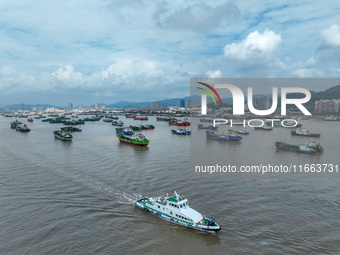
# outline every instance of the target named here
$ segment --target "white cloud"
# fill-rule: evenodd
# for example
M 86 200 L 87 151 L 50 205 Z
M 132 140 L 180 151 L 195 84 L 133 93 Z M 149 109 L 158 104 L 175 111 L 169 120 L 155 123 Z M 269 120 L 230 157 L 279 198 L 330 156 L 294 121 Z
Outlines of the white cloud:
M 324 76 L 324 72 L 321 70 L 314 68 L 301 68 L 303 69 L 298 69 L 292 72 L 293 74 L 300 78 L 307 78 L 318 77 L 322 77 Z
M 60 80 L 64 82 L 77 81 L 81 81 L 82 79 L 82 74 L 78 72 L 74 72 L 74 67 L 70 65 L 65 65 L 67 66 L 63 67 L 60 68 L 56 71 L 51 74 Z
M 340 26 L 339 24 L 335 24 L 330 27 L 321 31 L 320 36 L 319 43 L 319 47 L 322 48 L 340 48 Z
M 210 78 L 221 78 L 222 76 L 222 72 L 219 70 L 215 70 L 217 71 L 210 71 L 206 72 L 206 75 Z
M 219 5 L 214 6 L 204 3 L 200 3 L 190 4 L 184 8 L 182 4 L 180 8 L 173 11 L 169 8 L 169 3 L 166 1 L 161 1 L 156 7 L 153 17 L 157 25 L 168 28 L 180 30 L 186 30 L 203 31 L 219 27 L 222 23 L 227 23 L 232 20 L 238 18 L 240 15 L 240 11 L 237 5 L 231 2 L 225 2 Z
M 259 64 L 259 62 L 263 63 L 267 61 L 275 59 L 277 51 L 279 50 L 282 40 L 281 35 L 274 32 L 268 29 L 266 29 L 262 34 L 257 31 L 251 32 L 247 37 L 247 38 L 238 43 L 233 43 L 229 44 L 224 47 L 224 56 L 228 59 L 242 62 L 246 64 L 248 63 L 253 64 Z

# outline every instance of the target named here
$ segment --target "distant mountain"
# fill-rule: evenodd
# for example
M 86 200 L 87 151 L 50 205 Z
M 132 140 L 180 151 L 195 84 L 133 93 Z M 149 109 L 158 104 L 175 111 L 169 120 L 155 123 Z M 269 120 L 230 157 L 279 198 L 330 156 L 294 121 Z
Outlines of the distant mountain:
M 145 105 L 150 105 L 154 103 L 155 102 L 159 102 L 164 104 L 168 106 L 180 106 L 180 101 L 183 99 L 187 102 L 190 100 L 190 97 L 186 97 L 184 98 L 177 98 L 161 100 L 152 101 L 144 102 L 134 102 L 124 101 L 120 101 L 116 103 L 110 104 L 100 104 L 102 107 L 102 105 L 106 107 L 107 108 L 140 108 L 144 106 Z M 94 106 L 95 105 L 91 106 L 94 107 Z

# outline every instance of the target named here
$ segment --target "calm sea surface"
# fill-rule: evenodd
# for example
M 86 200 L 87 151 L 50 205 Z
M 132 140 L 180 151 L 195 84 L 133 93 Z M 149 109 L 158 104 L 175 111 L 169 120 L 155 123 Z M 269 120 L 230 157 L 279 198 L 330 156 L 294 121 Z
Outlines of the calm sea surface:
M 200 163 L 207 151 L 225 150 L 226 156 L 233 164 L 242 162 L 249 165 L 265 159 L 274 164 L 297 162 L 340 162 L 340 140 L 339 136 L 340 122 L 326 122 L 314 120 L 303 121 L 311 130 L 323 133 L 319 140 L 325 149 L 324 155 L 307 155 L 275 150 L 274 141 L 286 136 L 287 142 L 302 141 L 301 137 L 291 138 L 287 129 L 276 129 L 269 134 L 264 131 L 253 131 L 239 144 L 223 144 L 213 141 L 206 141 L 204 130 L 198 130 L 196 124 L 191 127 L 192 136 L 179 136 L 170 134 L 171 126 L 166 122 L 157 122 L 154 116 L 145 122 L 119 117 L 127 124 L 154 124 L 156 129 L 143 132 L 151 140 L 148 147 L 144 148 L 120 144 L 110 123 L 99 122 L 85 123 L 82 133 L 73 133 L 73 141 L 69 143 L 54 139 L 52 132 L 63 125 L 44 123 L 39 120 L 27 124 L 32 130 L 28 133 L 19 133 L 9 127 L 14 118 L 0 117 L 0 254 L 340 254 L 340 173 L 322 177 L 302 174 L 292 178 L 284 178 L 276 175 L 217 178 L 192 175 L 190 164 L 190 139 L 199 139 L 204 146 L 196 151 L 194 160 Z M 172 224 L 133 206 L 133 201 L 141 196 L 161 196 L 174 190 L 188 198 L 191 207 L 208 216 L 213 216 L 223 229 L 217 235 L 203 233 Z M 25 123 L 27 119 L 19 119 Z

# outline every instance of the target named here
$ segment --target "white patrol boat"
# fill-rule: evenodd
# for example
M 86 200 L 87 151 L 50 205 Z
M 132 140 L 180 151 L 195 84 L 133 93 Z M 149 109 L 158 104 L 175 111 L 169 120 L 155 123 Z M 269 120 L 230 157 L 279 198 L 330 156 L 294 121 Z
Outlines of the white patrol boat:
M 221 230 L 220 226 L 217 224 L 213 218 L 208 218 L 204 216 L 200 213 L 193 209 L 189 207 L 187 199 L 182 197 L 173 190 L 173 196 L 170 196 L 154 198 L 150 197 L 150 198 L 145 197 L 138 200 L 134 202 L 134 205 L 138 207 L 156 215 L 162 218 L 171 222 L 179 224 L 187 227 L 192 228 L 203 231 L 213 232 L 217 232 Z

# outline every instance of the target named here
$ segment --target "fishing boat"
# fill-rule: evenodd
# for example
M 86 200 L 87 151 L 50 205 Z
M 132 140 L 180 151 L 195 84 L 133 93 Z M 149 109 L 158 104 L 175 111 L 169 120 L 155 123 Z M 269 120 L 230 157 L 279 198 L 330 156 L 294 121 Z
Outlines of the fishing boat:
M 311 132 L 304 129 L 298 129 L 294 131 L 291 131 L 291 135 L 301 136 L 314 137 L 319 137 L 322 135 L 318 133 L 311 133 Z
M 214 125 L 205 126 L 201 124 L 199 124 L 197 125 L 199 129 L 210 129 L 217 130 L 219 126 L 212 126 Z
M 63 141 L 72 141 L 73 137 L 69 132 L 64 131 L 60 130 L 55 130 L 57 131 L 53 131 L 53 133 L 56 139 L 59 139 Z
M 207 139 L 220 141 L 225 142 L 226 142 L 230 141 L 229 137 L 227 135 L 221 134 L 217 134 L 212 131 L 206 131 L 206 135 Z
M 231 132 L 229 132 L 228 135 L 229 140 L 232 141 L 238 141 L 242 140 L 242 136 L 241 136 L 235 131 Z
M 103 122 L 112 122 L 114 121 L 110 118 L 105 118 L 104 117 Z
M 28 125 L 24 124 L 20 123 L 22 124 L 17 124 L 16 127 L 16 131 L 23 132 L 28 132 L 31 130 L 26 126 Z
M 122 126 L 125 124 L 121 121 L 113 121 L 112 124 L 114 126 Z
M 131 137 L 123 134 L 117 134 L 117 136 L 119 140 L 121 143 L 125 143 L 134 145 L 143 146 L 147 146 L 149 144 L 149 140 L 141 133 L 138 133 Z
M 172 119 L 167 123 L 170 125 L 177 125 L 177 123 L 181 120 L 176 119 Z
M 12 122 L 11 123 L 11 129 L 16 129 L 17 125 L 23 124 L 17 120 L 16 120 Z
M 61 130 L 67 132 L 80 132 L 83 130 L 79 127 L 76 127 L 69 126 L 65 127 L 61 127 Z
M 217 224 L 213 218 L 207 218 L 197 211 L 191 208 L 188 203 L 188 199 L 182 197 L 175 191 L 173 191 L 173 195 L 171 196 L 166 195 L 166 196 L 156 198 L 150 197 L 145 197 L 138 200 L 134 202 L 134 205 L 139 208 L 156 215 L 168 221 L 187 227 L 202 231 L 210 232 L 215 233 L 221 230 L 221 227 Z
M 140 120 L 143 121 L 148 120 L 148 117 L 147 116 L 143 116 L 139 114 L 133 117 L 135 121 L 136 120 Z
M 156 120 L 159 121 L 166 121 L 167 122 L 172 120 L 174 118 L 172 117 L 156 117 Z
M 172 129 L 171 132 L 172 134 L 183 135 L 190 135 L 191 133 L 191 131 L 179 128 L 180 129 Z
M 310 154 L 314 154 L 318 152 L 323 152 L 323 149 L 320 144 L 313 143 L 309 143 L 303 142 L 302 144 L 298 145 L 294 145 L 286 143 L 280 142 L 275 142 L 275 144 L 276 148 L 281 149 L 293 151 L 303 153 Z
M 117 134 L 132 135 L 134 134 L 134 132 L 131 128 L 127 127 L 123 128 L 116 128 L 116 132 Z
M 155 126 L 153 125 L 147 125 L 145 126 L 147 130 L 150 130 L 155 129 Z
M 187 118 L 182 119 L 184 120 L 178 120 L 176 124 L 178 126 L 190 126 L 191 124 Z
M 29 122 L 33 122 L 33 118 L 31 117 L 30 117 L 26 120 Z

